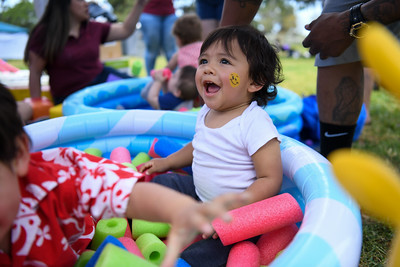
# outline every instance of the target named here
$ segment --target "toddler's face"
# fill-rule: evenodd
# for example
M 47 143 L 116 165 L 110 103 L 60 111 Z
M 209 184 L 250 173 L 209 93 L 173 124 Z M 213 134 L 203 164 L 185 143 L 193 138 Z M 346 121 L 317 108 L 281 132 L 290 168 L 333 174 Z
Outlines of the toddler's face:
M 250 102 L 253 93 L 249 91 L 253 81 L 249 78 L 249 65 L 246 57 L 243 53 L 236 39 L 231 45 L 231 50 L 229 54 L 220 42 L 212 44 L 199 58 L 199 66 L 196 73 L 196 85 L 200 94 L 209 108 L 216 110 L 222 111 L 231 109 Z
M 17 174 L 8 166 L 1 162 L 0 163 L 0 244 L 4 244 L 4 242 L 11 242 L 4 239 L 8 237 L 7 234 L 11 228 L 18 211 L 20 202 L 20 193 L 18 179 Z

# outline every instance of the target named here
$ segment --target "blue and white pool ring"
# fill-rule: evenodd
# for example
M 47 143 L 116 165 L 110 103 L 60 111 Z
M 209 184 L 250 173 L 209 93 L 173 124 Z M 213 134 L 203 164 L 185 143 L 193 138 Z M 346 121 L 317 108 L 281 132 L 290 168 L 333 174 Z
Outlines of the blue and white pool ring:
M 140 109 L 142 108 L 149 109 L 150 107 L 146 101 L 140 96 L 140 92 L 145 85 L 152 80 L 150 77 L 140 78 L 125 79 L 96 85 L 85 88 L 67 97 L 63 104 L 63 115 L 71 115 L 92 112 L 96 112 L 123 107 L 126 109 Z M 299 134 L 302 128 L 303 124 L 301 117 L 303 106 L 303 101 L 297 94 L 287 89 L 281 87 L 277 87 L 278 91 L 277 97 L 273 100 L 269 102 L 265 109 L 268 113 L 280 133 L 294 138 L 299 140 Z
M 304 213 L 304 217 L 298 232 L 290 244 L 269 266 L 280 267 L 318 266 L 323 267 L 334 266 L 351 267 L 358 266 L 362 243 L 362 225 L 360 212 L 358 206 L 342 189 L 333 176 L 330 163 L 318 153 L 300 142 L 282 135 L 281 149 L 284 177 L 281 192 L 288 192 L 297 200 Z M 106 154 L 111 152 L 116 146 L 123 146 L 129 149 L 132 155 L 148 150 L 155 137 L 167 136 L 183 144 L 193 139 L 196 117 L 189 113 L 166 111 L 144 110 L 118 110 L 61 117 L 28 125 L 24 128 L 31 138 L 32 144 L 31 150 L 35 151 L 60 146 L 70 146 L 83 150 L 90 147 L 97 147 Z

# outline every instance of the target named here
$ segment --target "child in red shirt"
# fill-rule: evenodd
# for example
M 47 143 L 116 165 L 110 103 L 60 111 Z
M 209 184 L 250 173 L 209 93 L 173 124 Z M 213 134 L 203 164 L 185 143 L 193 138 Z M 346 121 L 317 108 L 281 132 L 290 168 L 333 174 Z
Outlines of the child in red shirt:
M 136 183 L 141 174 L 131 169 L 107 159 L 92 156 L 72 148 L 55 148 L 29 154 L 29 138 L 25 132 L 14 100 L 10 92 L 0 84 L 0 262 L 0 266 L 72 266 L 81 252 L 87 247 L 93 237 L 95 220 L 119 216 L 172 223 L 169 239 L 168 249 L 163 266 L 173 266 L 181 249 L 192 240 L 197 231 L 210 234 L 212 230 L 210 223 L 211 218 L 221 214 L 229 208 L 235 208 L 230 204 L 243 205 L 240 195 L 226 195 L 206 205 L 198 203 L 188 197 L 156 184 L 150 183 Z

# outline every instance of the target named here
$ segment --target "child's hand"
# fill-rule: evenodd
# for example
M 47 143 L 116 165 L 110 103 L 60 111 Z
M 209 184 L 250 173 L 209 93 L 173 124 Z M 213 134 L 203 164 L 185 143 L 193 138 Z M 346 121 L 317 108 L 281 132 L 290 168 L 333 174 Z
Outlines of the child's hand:
M 181 251 L 181 250 L 195 238 L 199 232 L 208 236 L 212 235 L 214 231 L 211 225 L 212 220 L 216 217 L 221 217 L 224 221 L 229 222 L 231 219 L 227 211 L 250 203 L 246 194 L 236 194 L 232 193 L 219 196 L 210 202 L 204 203 L 197 203 L 177 212 L 173 217 L 172 226 L 168 236 L 168 244 L 167 253 L 163 262 L 162 267 L 170 267 L 175 266 L 175 262 Z
M 147 175 L 157 172 L 164 172 L 170 170 L 168 162 L 166 158 L 155 158 L 141 165 L 139 169 L 139 172 L 144 173 L 145 171 Z

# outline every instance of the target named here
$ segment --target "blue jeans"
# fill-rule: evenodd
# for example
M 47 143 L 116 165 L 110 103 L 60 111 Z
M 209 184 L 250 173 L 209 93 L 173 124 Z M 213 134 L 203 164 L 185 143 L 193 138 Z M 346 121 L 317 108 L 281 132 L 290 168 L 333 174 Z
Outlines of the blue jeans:
M 169 62 L 170 59 L 177 50 L 174 36 L 172 34 L 172 28 L 177 18 L 175 14 L 170 15 L 166 16 L 162 16 L 154 15 L 146 13 L 142 13 L 140 17 L 140 21 L 142 25 L 141 29 L 143 34 L 143 38 L 146 46 L 145 59 L 146 69 L 148 74 L 154 68 L 157 56 L 161 53 L 161 49 Z

